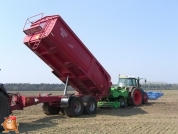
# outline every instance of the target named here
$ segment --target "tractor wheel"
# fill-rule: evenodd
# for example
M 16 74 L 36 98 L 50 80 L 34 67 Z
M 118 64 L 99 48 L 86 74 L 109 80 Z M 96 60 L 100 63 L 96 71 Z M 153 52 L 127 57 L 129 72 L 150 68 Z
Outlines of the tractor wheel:
M 148 102 L 148 96 L 146 92 L 143 92 L 143 98 L 142 102 L 143 104 L 147 104 Z
M 131 98 L 131 94 L 130 92 L 127 100 L 128 107 L 129 106 L 133 106 Z
M 83 114 L 84 108 L 84 106 L 81 98 L 73 96 L 72 96 L 69 101 L 69 106 L 64 108 L 65 114 L 69 117 L 77 117 Z
M 95 98 L 92 96 L 85 96 L 82 98 L 84 105 L 84 113 L 89 114 L 96 114 L 97 107 L 97 103 Z
M 119 100 L 120 104 L 120 107 L 123 108 L 127 106 L 127 102 L 125 102 L 124 98 L 120 98 Z
M 134 106 L 138 106 L 141 105 L 142 101 L 142 93 L 140 89 L 136 88 L 134 88 L 131 93 L 131 99 L 132 103 Z
M 3 131 L 3 127 L 1 125 L 4 121 L 4 117 L 9 117 L 10 113 L 10 106 L 8 102 L 7 98 L 1 91 L 0 94 L 0 132 Z
M 42 109 L 43 107 L 43 112 L 47 115 L 55 115 L 59 113 L 60 112 L 60 108 L 58 107 L 50 106 L 48 102 L 44 103 L 43 104 Z

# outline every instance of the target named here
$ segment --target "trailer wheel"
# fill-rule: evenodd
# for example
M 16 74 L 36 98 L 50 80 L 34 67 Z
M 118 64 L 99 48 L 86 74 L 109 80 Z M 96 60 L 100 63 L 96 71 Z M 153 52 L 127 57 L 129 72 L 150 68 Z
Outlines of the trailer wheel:
M 55 115 L 59 113 L 60 112 L 60 108 L 58 107 L 50 106 L 48 102 L 44 103 L 43 104 L 42 109 L 43 107 L 43 112 L 47 115 Z
M 135 106 L 139 106 L 142 102 L 142 93 L 140 89 L 136 88 L 134 88 L 131 93 L 131 100 L 133 105 Z
M 65 114 L 69 117 L 77 117 L 83 114 L 84 108 L 84 106 L 81 98 L 73 96 L 72 96 L 69 101 L 69 106 L 64 108 Z
M 8 102 L 7 98 L 1 91 L 0 94 L 0 132 L 3 131 L 3 127 L 1 125 L 4 121 L 4 117 L 9 117 L 10 113 L 10 106 Z
M 84 113 L 89 114 L 96 114 L 97 107 L 97 103 L 95 98 L 92 96 L 85 96 L 82 98 L 84 105 Z
M 148 96 L 146 92 L 143 92 L 143 98 L 142 102 L 143 104 L 147 104 L 148 102 Z

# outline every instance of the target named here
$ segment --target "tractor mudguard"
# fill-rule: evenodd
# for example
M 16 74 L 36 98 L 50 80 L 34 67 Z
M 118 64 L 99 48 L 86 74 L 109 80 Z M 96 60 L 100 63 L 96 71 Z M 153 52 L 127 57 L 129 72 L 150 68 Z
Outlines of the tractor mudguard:
M 134 86 L 130 86 L 129 89 L 129 93 L 131 93 L 134 88 L 137 88 Z

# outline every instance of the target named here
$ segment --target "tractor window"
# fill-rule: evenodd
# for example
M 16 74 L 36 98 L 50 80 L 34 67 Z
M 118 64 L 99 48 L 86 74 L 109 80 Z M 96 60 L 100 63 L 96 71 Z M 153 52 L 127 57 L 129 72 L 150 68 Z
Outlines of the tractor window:
M 122 87 L 125 86 L 137 86 L 136 79 L 132 78 L 119 78 L 118 84 L 120 84 L 118 85 Z
M 132 79 L 133 85 L 131 86 L 137 86 L 136 79 Z

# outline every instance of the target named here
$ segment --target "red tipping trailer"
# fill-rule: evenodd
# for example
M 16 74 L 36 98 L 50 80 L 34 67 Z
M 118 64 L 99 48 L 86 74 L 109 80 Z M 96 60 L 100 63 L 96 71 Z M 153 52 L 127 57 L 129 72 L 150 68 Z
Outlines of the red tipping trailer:
M 106 70 L 102 66 L 92 54 L 82 42 L 65 22 L 59 15 L 54 15 L 52 16 L 47 16 L 40 19 L 32 23 L 31 27 L 27 29 L 23 29 L 26 36 L 24 40 L 24 44 L 29 48 L 40 58 L 50 67 L 52 68 L 53 72 L 61 81 L 65 83 L 68 75 L 69 77 L 69 83 L 79 94 L 86 95 L 90 95 L 95 96 L 97 100 L 108 93 L 108 90 L 112 85 L 110 76 Z
M 32 22 L 31 20 L 33 17 L 27 19 L 23 31 L 26 35 L 24 39 L 24 44 L 40 58 L 51 68 L 54 75 L 58 77 L 61 81 L 65 83 L 64 95 L 51 96 L 51 94 L 40 94 L 37 96 L 23 96 L 18 93 L 8 93 L 3 86 L 3 84 L 0 84 L 0 103 L 2 108 L 0 110 L 0 123 L 4 122 L 4 117 L 8 117 L 12 112 L 14 110 L 23 110 L 23 108 L 41 103 L 43 103 L 42 109 L 46 115 L 54 115 L 59 113 L 60 111 L 65 113 L 68 117 L 76 117 L 82 115 L 83 113 L 92 114 L 96 113 L 97 103 L 103 96 L 107 96 L 109 94 L 109 90 L 112 84 L 110 76 L 107 72 L 92 54 L 65 22 L 59 15 L 56 15 L 43 17 L 43 14 L 40 14 L 41 18 L 37 20 Z M 74 94 L 67 94 L 67 88 L 70 84 L 77 92 Z M 26 28 L 28 23 L 30 26 Z M 1 132 L 2 127 L 0 127 Z
M 51 68 L 54 75 L 58 77 L 61 81 L 65 83 L 64 95 L 52 96 L 49 94 L 40 94 L 37 96 L 22 96 L 18 93 L 14 94 L 12 93 L 8 93 L 4 90 L 2 90 L 8 99 L 10 111 L 6 111 L 7 114 L 14 110 L 23 110 L 23 108 L 40 103 L 43 103 L 43 110 L 45 114 L 50 115 L 58 114 L 60 110 L 64 110 L 68 117 L 73 117 L 80 116 L 84 112 L 88 114 L 96 113 L 97 106 L 97 102 L 104 96 L 108 95 L 110 87 L 112 85 L 110 76 L 107 72 L 82 42 L 59 15 L 56 15 L 43 17 L 43 14 L 40 14 L 41 18 L 35 21 L 31 21 L 32 18 L 38 16 L 38 15 L 28 18 L 25 24 L 23 31 L 26 35 L 24 39 L 24 44 L 32 51 L 41 59 Z M 67 94 L 67 85 L 71 85 L 77 92 L 74 94 Z M 28 23 L 30 23 L 30 27 L 26 28 Z M 7 115 L 2 115 L 3 117 Z

